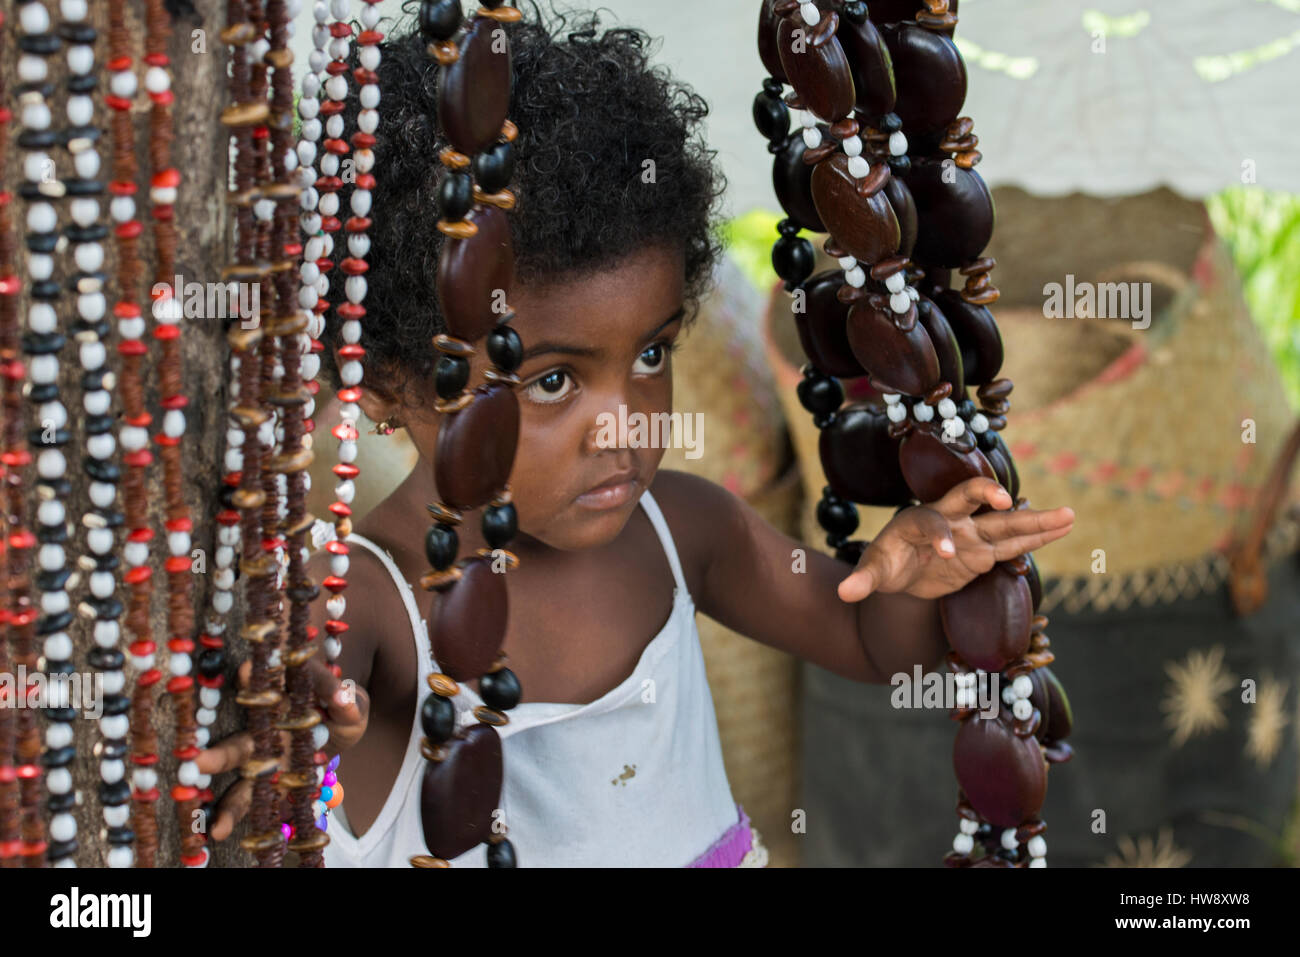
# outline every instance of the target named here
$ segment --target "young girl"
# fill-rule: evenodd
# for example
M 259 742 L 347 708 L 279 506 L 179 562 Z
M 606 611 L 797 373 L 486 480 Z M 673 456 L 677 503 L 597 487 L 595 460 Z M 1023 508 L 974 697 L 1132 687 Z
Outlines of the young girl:
M 521 562 L 508 576 L 509 624 L 503 647 L 524 694 L 502 729 L 505 777 L 499 806 L 521 866 L 732 866 L 763 861 L 759 840 L 730 793 L 695 623 L 697 610 L 740 633 L 854 680 L 886 684 L 894 673 L 938 666 L 946 649 L 935 598 L 957 590 L 998 562 L 1031 551 L 1070 532 L 1073 512 L 1018 510 L 996 481 L 973 478 L 938 501 L 901 510 L 871 543 L 855 571 L 813 549 L 802 572 L 792 556 L 801 547 L 727 490 L 689 474 L 658 470 L 663 449 L 606 447 L 597 422 L 602 413 L 660 413 L 672 409 L 672 358 L 720 252 L 712 229 L 722 182 L 697 134 L 708 106 L 648 63 L 646 33 L 621 28 L 596 35 L 594 16 L 573 33 L 529 20 L 510 28 L 515 76 L 510 116 L 520 129 L 513 186 L 520 203 L 510 216 L 518 269 L 509 297 L 522 343 L 519 445 L 510 482 L 520 532 L 510 546 Z M 357 524 L 352 542 L 341 683 L 317 662 L 315 670 L 346 797 L 330 824 L 326 866 L 408 866 L 411 856 L 427 854 L 420 823 L 421 705 L 434 664 L 427 629 L 436 595 L 419 589 L 430 503 L 439 501 L 433 465 L 440 418 L 433 410 L 433 337 L 444 329 L 432 283 L 442 235 L 434 226 L 443 139 L 436 127 L 436 70 L 417 33 L 384 45 L 367 311 L 362 409 L 371 419 L 407 429 L 419 463 L 394 492 Z M 212 774 L 234 770 L 252 753 L 248 734 L 235 734 L 200 755 L 200 769 Z M 224 794 L 210 832 L 224 840 L 248 810 L 250 784 L 240 781 Z M 461 555 L 484 546 L 475 515 L 459 526 Z M 467 682 L 456 701 L 465 712 L 480 702 L 477 682 Z M 455 866 L 485 866 L 482 844 L 452 861 Z M 327 573 L 323 549 L 308 565 L 316 582 Z M 471 384 L 480 381 L 487 362 L 481 350 L 472 360 Z M 338 347 L 336 318 L 326 331 L 327 357 Z M 325 620 L 324 594 L 313 606 L 313 625 Z M 337 387 L 336 357 L 325 371 Z M 1000 511 L 971 516 L 985 502 Z

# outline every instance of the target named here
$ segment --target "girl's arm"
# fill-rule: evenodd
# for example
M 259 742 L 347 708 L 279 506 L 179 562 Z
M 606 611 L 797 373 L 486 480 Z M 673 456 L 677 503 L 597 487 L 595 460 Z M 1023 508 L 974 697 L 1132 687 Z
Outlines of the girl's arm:
M 1010 497 L 989 479 L 964 483 L 938 503 L 902 511 L 882 530 L 856 570 L 775 529 L 746 502 L 712 482 L 686 473 L 660 470 L 652 494 L 675 520 L 672 531 L 699 610 L 727 627 L 852 680 L 885 684 L 898 672 L 910 674 L 917 663 L 928 671 L 939 663 L 947 647 L 935 597 L 954 591 L 995 564 L 1067 534 L 1074 517 L 1069 509 L 1040 512 L 1027 509 L 971 517 L 970 513 L 985 502 L 1003 510 L 1011 507 Z M 942 553 L 936 547 L 947 538 L 956 545 Z

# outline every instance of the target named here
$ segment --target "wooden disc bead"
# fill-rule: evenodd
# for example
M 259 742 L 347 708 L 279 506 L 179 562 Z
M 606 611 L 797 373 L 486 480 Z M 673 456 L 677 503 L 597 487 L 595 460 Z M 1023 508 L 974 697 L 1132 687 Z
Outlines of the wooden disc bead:
M 431 673 L 427 679 L 427 684 L 432 692 L 441 696 L 450 698 L 459 694 L 460 688 L 456 681 L 445 674 L 439 673 Z

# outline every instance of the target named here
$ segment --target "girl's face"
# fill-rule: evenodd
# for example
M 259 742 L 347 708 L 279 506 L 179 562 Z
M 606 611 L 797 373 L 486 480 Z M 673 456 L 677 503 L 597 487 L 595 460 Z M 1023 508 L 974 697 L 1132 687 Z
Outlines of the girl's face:
M 683 325 L 684 259 L 681 249 L 650 247 L 635 254 L 615 268 L 557 286 L 516 285 L 508 300 L 516 315 L 512 323 L 521 338 L 525 358 L 516 373 L 519 377 L 520 435 L 510 484 L 520 526 L 516 546 L 531 538 L 556 549 L 581 549 L 608 544 L 619 534 L 657 470 L 664 449 L 629 447 L 619 422 L 633 424 L 644 415 L 652 445 L 660 445 L 656 414 L 672 412 L 671 351 Z M 432 412 L 418 418 L 403 416 L 423 460 L 420 469 L 433 461 L 440 416 Z M 471 358 L 470 388 L 480 384 L 490 364 L 483 349 Z

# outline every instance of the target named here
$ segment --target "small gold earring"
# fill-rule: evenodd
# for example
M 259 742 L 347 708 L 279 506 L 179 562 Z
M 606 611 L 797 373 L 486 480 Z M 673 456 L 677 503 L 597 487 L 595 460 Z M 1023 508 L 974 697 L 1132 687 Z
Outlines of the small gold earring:
M 394 433 L 398 424 L 395 421 L 395 416 L 390 416 L 376 425 L 375 427 L 370 430 L 372 434 L 390 435 Z

